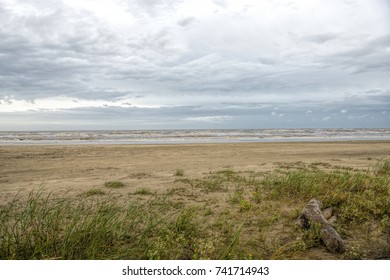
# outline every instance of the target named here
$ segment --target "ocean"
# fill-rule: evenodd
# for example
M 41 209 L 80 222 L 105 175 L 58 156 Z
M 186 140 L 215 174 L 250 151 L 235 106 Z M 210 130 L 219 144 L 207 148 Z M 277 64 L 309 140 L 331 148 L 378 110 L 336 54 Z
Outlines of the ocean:
M 72 145 L 95 144 L 167 144 L 224 143 L 247 142 L 306 142 L 333 141 L 372 140 L 390 140 L 390 129 L 257 129 L 215 130 L 210 130 L 101 130 L 79 131 L 0 131 L 0 145 Z

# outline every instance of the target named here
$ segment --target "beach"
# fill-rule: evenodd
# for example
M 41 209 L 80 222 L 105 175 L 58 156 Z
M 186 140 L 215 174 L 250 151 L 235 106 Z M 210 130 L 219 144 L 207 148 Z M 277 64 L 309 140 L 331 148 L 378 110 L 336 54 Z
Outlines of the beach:
M 81 193 L 92 188 L 101 188 L 106 181 L 122 181 L 126 186 L 126 192 L 142 187 L 148 188 L 157 192 L 162 192 L 171 187 L 177 169 L 182 170 L 187 177 L 200 177 L 212 172 L 224 169 L 231 169 L 236 171 L 269 172 L 281 166 L 300 162 L 305 164 L 322 163 L 331 166 L 339 166 L 356 169 L 368 169 L 381 160 L 390 158 L 390 141 L 340 141 L 338 142 L 285 143 L 244 143 L 198 144 L 147 145 L 38 145 L 0 146 L 0 185 L 2 194 L 6 196 L 39 188 L 44 188 L 54 193 Z
M 390 222 L 388 218 L 390 181 L 390 141 L 339 141 L 335 142 L 306 142 L 140 145 L 28 145 L 0 146 L 0 237 L 0 255 L 6 259 L 364 259 L 390 259 Z M 322 208 L 332 212 L 329 219 L 347 245 L 336 252 L 326 247 L 315 225 L 304 229 L 298 228 L 296 222 L 304 206 L 313 198 L 317 198 Z

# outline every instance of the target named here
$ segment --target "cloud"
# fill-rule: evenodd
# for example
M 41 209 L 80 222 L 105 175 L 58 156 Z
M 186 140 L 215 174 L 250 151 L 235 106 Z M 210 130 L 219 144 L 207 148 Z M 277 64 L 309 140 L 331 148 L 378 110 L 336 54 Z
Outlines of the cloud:
M 131 128 L 134 124 L 125 120 L 129 111 L 139 115 L 138 123 L 158 123 L 158 118 L 173 126 L 209 124 L 221 125 L 226 123 L 232 127 L 272 125 L 283 126 L 283 113 L 296 126 L 321 126 L 324 118 L 332 125 L 356 126 L 363 124 L 345 115 L 358 116 L 366 115 L 375 118 L 375 125 L 390 126 L 383 113 L 390 105 L 390 81 L 388 77 L 390 61 L 390 32 L 386 1 L 355 2 L 299 1 L 220 1 L 204 0 L 200 2 L 181 0 L 173 1 L 151 0 L 106 1 L 78 0 L 56 1 L 0 0 L 0 111 L 6 120 L 24 112 L 47 119 L 40 110 L 49 110 L 59 118 L 63 113 L 64 121 L 71 115 L 87 123 L 90 115 L 79 112 L 95 112 L 123 120 L 123 128 Z M 217 119 L 212 116 L 233 116 L 232 120 Z M 0 130 L 13 127 L 3 121 Z
M 306 40 L 319 44 L 322 44 L 335 39 L 339 36 L 339 34 L 333 33 L 321 33 L 323 34 L 318 34 L 305 37 Z
M 130 101 L 132 99 L 125 99 L 113 101 L 97 99 L 93 100 L 89 100 L 62 96 L 53 97 L 39 98 L 32 100 L 17 100 L 11 97 L 6 97 L 0 100 L 0 112 L 14 112 L 35 111 L 50 110 L 48 111 L 66 110 L 80 108 L 92 108 L 117 107 L 128 108 L 134 106 Z M 149 107 L 147 106 L 141 106 L 136 107 Z
M 199 116 L 195 117 L 187 117 L 184 119 L 188 121 L 203 122 L 208 122 L 212 123 L 219 122 L 223 122 L 232 120 L 234 118 L 231 116 Z
M 370 72 L 383 73 L 390 71 L 390 55 L 388 49 L 390 45 L 390 33 L 383 36 L 368 40 L 364 40 L 355 46 L 355 47 L 348 50 L 339 52 L 324 59 L 328 65 L 328 67 L 339 67 L 348 71 L 353 74 L 361 74 Z
M 180 26 L 185 27 L 193 23 L 196 19 L 193 17 L 186 17 L 181 19 L 177 22 Z
M 224 0 L 212 0 L 214 4 L 215 4 L 219 6 L 224 8 L 227 7 L 228 3 L 228 1 Z
M 365 114 L 363 115 L 348 115 L 348 119 L 351 120 L 358 120 L 363 119 L 368 117 L 369 116 Z

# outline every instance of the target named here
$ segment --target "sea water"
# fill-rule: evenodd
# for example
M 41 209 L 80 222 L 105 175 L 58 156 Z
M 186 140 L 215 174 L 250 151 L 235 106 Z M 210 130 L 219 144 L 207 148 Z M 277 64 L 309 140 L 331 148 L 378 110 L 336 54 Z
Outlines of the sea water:
M 363 140 L 390 140 L 390 129 L 243 129 L 223 130 L 214 129 L 210 130 L 101 130 L 79 131 L 0 131 L 0 145 L 65 145 L 74 144 L 78 145 L 83 144 L 153 144 L 218 143 L 253 142 L 305 142 Z

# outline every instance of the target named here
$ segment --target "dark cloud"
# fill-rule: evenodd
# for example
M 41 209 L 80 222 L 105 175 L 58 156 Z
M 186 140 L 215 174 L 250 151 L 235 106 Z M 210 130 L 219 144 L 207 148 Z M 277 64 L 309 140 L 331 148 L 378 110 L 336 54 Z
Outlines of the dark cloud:
M 335 39 L 339 36 L 339 34 L 333 33 L 321 33 L 323 34 L 318 34 L 305 37 L 304 39 L 308 40 L 309 41 L 314 42 L 318 44 L 322 44 Z
M 343 51 L 335 54 L 331 56 L 326 57 L 321 61 L 325 63 L 330 67 L 339 66 L 345 69 L 349 70 L 353 73 L 359 74 L 359 73 L 376 71 L 384 73 L 384 74 L 390 71 L 390 54 L 388 50 L 390 46 L 390 34 L 377 38 L 369 40 L 363 40 L 357 45 L 353 48 L 347 51 Z
M 193 23 L 196 19 L 193 17 L 186 17 L 181 19 L 177 22 L 180 26 L 184 27 L 189 25 Z

